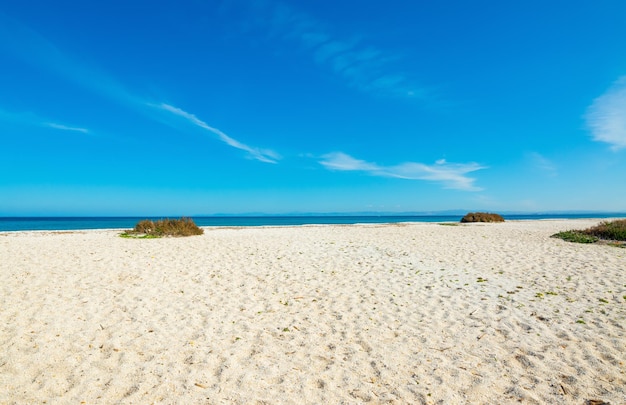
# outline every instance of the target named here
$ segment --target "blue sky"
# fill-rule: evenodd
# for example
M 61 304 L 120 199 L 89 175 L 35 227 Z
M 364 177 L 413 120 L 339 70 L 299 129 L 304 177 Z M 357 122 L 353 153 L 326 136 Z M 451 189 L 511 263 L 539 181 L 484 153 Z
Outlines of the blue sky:
M 569 210 L 626 211 L 626 1 L 366 1 L 191 0 L 174 2 L 134 1 L 25 1 L 0 3 L 0 215 L 208 215 L 217 213 L 378 212 L 436 211 L 454 209 L 531 212 Z

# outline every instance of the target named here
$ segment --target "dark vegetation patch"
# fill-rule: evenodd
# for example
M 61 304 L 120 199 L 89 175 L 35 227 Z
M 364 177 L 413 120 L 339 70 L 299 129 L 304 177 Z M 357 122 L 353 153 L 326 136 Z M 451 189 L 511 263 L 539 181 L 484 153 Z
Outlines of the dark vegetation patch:
M 155 238 L 167 236 L 177 237 L 199 235 L 203 234 L 204 230 L 198 227 L 191 218 L 184 217 L 179 219 L 163 219 L 155 221 L 149 220 L 148 219 L 139 221 L 135 226 L 133 230 L 130 230 L 123 233 L 119 236 L 133 238 Z
M 501 215 L 493 213 L 476 212 L 472 213 L 467 213 L 461 220 L 462 223 L 485 222 L 504 222 L 504 218 Z
M 577 230 L 571 230 L 567 231 L 563 231 L 551 236 L 562 239 L 569 242 L 582 243 L 594 243 L 599 240 L 597 237 L 586 234 L 581 231 Z
M 617 246 L 626 247 L 626 219 L 618 219 L 620 220 L 604 221 L 597 225 L 584 230 L 573 230 L 560 232 L 551 236 L 567 241 L 579 243 L 589 243 L 602 242 Z
M 583 231 L 585 233 L 589 235 L 595 236 L 601 239 L 609 240 L 622 241 L 626 241 L 626 219 L 621 219 L 608 222 L 608 221 L 601 222 L 599 225 L 595 226 Z

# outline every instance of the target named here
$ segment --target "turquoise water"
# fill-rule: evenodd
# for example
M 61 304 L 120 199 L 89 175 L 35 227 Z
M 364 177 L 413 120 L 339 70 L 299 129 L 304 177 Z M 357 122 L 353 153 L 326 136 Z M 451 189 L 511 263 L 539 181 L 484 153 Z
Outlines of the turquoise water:
M 459 222 L 463 215 L 385 215 L 347 216 L 321 215 L 319 216 L 243 216 L 193 217 L 194 222 L 200 226 L 276 226 L 326 224 L 388 223 L 413 222 Z M 131 229 L 139 221 L 147 217 L 0 217 L 0 231 L 51 230 L 117 229 Z M 585 218 L 595 218 L 626 217 L 626 213 L 593 213 L 589 214 L 537 214 L 515 215 L 502 215 L 508 220 L 566 219 Z M 161 219 L 161 216 L 148 219 Z

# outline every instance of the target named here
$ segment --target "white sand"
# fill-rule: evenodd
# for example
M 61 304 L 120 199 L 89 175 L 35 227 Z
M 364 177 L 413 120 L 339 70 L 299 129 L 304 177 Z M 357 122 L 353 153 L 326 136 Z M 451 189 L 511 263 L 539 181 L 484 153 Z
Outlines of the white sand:
M 548 237 L 557 231 L 596 225 L 599 220 L 558 220 L 446 226 L 435 224 L 279 227 L 275 228 L 206 228 L 204 236 L 145 240 L 121 239 L 118 231 L 30 232 L 0 233 L 0 404 L 65 403 L 109 404 L 114 403 L 256 404 L 421 403 L 429 404 L 584 403 L 588 398 L 626 404 L 626 249 L 602 245 L 577 245 Z

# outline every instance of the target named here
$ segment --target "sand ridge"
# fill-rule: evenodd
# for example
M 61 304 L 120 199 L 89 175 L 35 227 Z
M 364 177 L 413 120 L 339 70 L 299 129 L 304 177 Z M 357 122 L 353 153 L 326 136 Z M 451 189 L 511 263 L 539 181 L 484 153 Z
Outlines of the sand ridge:
M 0 348 L 0 403 L 191 403 L 195 404 L 396 403 L 582 403 L 588 399 L 601 399 L 615 404 L 626 403 L 626 249 L 600 245 L 571 244 L 548 236 L 558 231 L 595 225 L 599 220 L 549 220 L 446 226 L 424 223 L 396 225 L 312 226 L 245 228 L 205 228 L 204 236 L 140 240 L 118 238 L 119 231 L 37 232 L 4 233 L 0 239 Z

